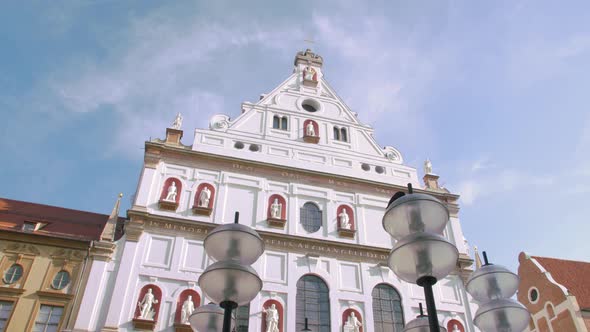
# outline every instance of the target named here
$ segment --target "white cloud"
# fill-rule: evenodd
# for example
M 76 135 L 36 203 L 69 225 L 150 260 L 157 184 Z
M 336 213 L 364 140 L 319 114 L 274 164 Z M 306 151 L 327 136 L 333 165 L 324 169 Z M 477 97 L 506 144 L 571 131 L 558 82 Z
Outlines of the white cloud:
M 224 112 L 224 96 L 218 93 L 208 80 L 215 79 L 215 57 L 252 44 L 273 51 L 285 49 L 300 33 L 295 29 L 275 26 L 263 28 L 257 26 L 221 25 L 201 20 L 185 23 L 156 14 L 135 21 L 127 31 L 122 31 L 121 35 L 126 37 L 125 41 L 108 47 L 108 53 L 105 59 L 79 59 L 67 68 L 62 68 L 47 79 L 46 85 L 64 108 L 72 112 L 90 112 L 112 109 L 117 113 L 121 123 L 113 124 L 115 143 L 112 151 L 139 157 L 142 140 L 151 135 L 163 135 L 164 128 L 169 125 L 178 111 L 184 114 L 184 129 L 190 131 L 196 127 L 205 127 L 211 114 Z M 244 69 L 249 65 L 244 61 Z

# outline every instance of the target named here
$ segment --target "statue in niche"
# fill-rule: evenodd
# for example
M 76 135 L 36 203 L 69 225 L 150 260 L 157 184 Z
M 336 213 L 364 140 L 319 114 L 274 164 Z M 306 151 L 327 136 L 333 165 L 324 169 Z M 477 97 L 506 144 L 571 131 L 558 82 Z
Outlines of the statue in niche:
M 433 174 L 432 165 L 431 161 L 429 159 L 425 159 L 427 160 L 424 163 L 424 174 Z
M 176 185 L 174 181 L 173 180 L 168 189 L 167 195 L 165 199 L 167 201 L 175 202 L 176 200 L 177 193 L 177 189 Z
M 459 325 L 455 324 L 453 326 L 453 330 L 450 332 L 461 332 L 461 331 L 458 326 Z
M 183 118 L 181 114 L 182 113 L 177 113 L 176 117 L 172 125 L 172 129 L 177 129 L 178 131 L 181 127 Z
M 271 218 L 276 219 L 281 219 L 282 211 L 282 205 L 278 200 L 276 197 L 271 205 Z
M 348 213 L 347 214 L 346 209 L 343 208 L 341 213 L 338 215 L 339 221 L 339 225 L 341 229 L 343 229 L 350 230 L 352 227 Z
M 181 323 L 184 324 L 189 324 L 188 320 L 191 314 L 194 312 L 195 308 L 194 303 L 192 299 L 192 295 L 188 295 L 187 299 L 184 301 L 182 306 L 181 313 Z
M 266 332 L 279 332 L 279 313 L 277 309 L 276 308 L 275 304 L 270 304 L 272 305 L 268 308 L 263 308 L 262 312 L 267 314 L 266 315 Z
M 158 300 L 157 300 L 152 292 L 152 288 L 148 288 L 148 289 L 142 300 L 143 301 L 138 302 L 138 306 L 140 310 L 140 314 L 139 319 L 153 320 L 155 315 L 155 312 L 153 308 L 153 305 L 158 303 Z
M 351 312 L 347 319 L 347 320 L 344 326 L 344 332 L 360 332 L 360 327 L 362 327 L 361 323 L 356 316 L 354 312 Z
M 314 77 L 316 73 L 314 69 L 312 67 L 308 66 L 304 71 L 304 79 L 306 80 L 313 81 L 315 80 Z
M 316 136 L 315 128 L 312 121 L 309 121 L 306 126 L 306 136 Z
M 198 205 L 199 207 L 208 208 L 209 206 L 211 195 L 211 191 L 206 185 L 201 191 L 199 198 Z

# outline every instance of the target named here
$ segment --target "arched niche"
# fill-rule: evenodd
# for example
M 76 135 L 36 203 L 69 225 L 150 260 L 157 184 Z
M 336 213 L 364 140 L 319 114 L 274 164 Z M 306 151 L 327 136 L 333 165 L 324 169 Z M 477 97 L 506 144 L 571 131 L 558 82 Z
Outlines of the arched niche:
M 197 189 L 194 201 L 193 210 L 194 214 L 203 215 L 209 216 L 211 214 L 214 203 L 216 193 L 215 188 L 212 184 L 208 183 L 201 183 L 197 188 Z M 203 196 L 205 191 L 209 191 L 209 200 L 207 203 Z
M 172 177 L 166 179 L 163 186 L 160 197 L 159 204 L 160 209 L 175 211 L 178 207 L 182 190 L 182 183 L 179 179 Z M 169 188 L 173 186 L 177 187 L 176 188 L 176 194 L 173 200 L 172 194 L 169 198 Z
M 338 232 L 341 237 L 345 237 L 354 238 L 357 228 L 355 217 L 353 210 L 350 206 L 343 204 L 338 206 L 336 213 L 337 225 Z M 350 228 L 343 228 L 341 222 L 341 214 L 345 211 L 348 216 L 349 220 Z
M 176 309 L 174 322 L 177 324 L 182 324 L 181 320 L 181 316 L 182 308 L 184 303 L 188 298 L 188 296 L 192 296 L 192 301 L 194 304 L 195 308 L 199 307 L 201 302 L 201 298 L 198 292 L 192 289 L 187 289 L 183 291 L 182 291 L 178 297 L 176 305 Z
M 447 326 L 446 327 L 448 332 L 455 332 L 459 331 L 461 332 L 465 332 L 464 326 L 463 325 L 459 320 L 455 319 L 452 319 L 447 322 Z
M 287 207 L 286 200 L 282 195 L 274 194 L 269 197 L 267 205 L 267 221 L 270 227 L 283 228 L 286 222 Z M 278 218 L 273 215 L 273 206 L 275 199 L 279 205 L 280 203 L 280 212 Z
M 271 307 L 272 304 L 274 304 L 279 316 L 279 320 L 278 324 L 279 332 L 283 332 L 284 328 L 283 329 L 284 319 L 284 312 L 282 304 L 278 301 L 273 299 L 268 299 L 270 300 L 265 301 L 263 305 L 263 309 L 267 309 Z M 267 315 L 263 310 L 262 315 L 262 325 L 261 323 L 262 328 L 261 332 L 266 332 L 267 326 L 266 321 Z
M 353 308 L 347 308 L 342 314 L 342 323 L 343 331 L 346 332 L 348 331 L 346 330 L 344 330 L 345 325 L 348 320 L 348 319 L 352 312 L 353 313 L 354 313 L 359 322 L 364 325 L 363 321 L 362 316 L 359 311 Z M 363 332 L 363 326 L 361 326 L 359 330 L 361 332 Z
M 319 127 L 318 123 L 310 119 L 308 119 L 304 121 L 303 126 L 303 138 L 305 142 L 310 143 L 318 143 L 320 138 L 319 131 Z M 310 135 L 309 131 L 307 129 L 310 124 L 313 126 L 314 131 L 314 135 Z
M 150 320 L 154 322 L 157 322 L 159 314 L 159 310 L 162 298 L 162 293 L 161 289 L 157 286 L 153 284 L 149 284 L 144 286 L 143 286 L 139 293 L 137 300 L 134 304 L 135 304 L 135 309 L 134 318 L 141 320 Z M 141 304 L 143 300 L 150 288 L 154 297 L 154 302 L 150 311 L 153 310 L 153 317 L 149 317 L 141 318 Z

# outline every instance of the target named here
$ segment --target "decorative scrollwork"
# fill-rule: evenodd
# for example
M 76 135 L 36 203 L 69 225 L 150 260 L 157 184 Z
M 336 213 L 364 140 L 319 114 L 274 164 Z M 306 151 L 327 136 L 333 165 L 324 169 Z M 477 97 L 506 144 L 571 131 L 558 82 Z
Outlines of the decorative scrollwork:
M 222 131 L 226 131 L 229 127 L 230 123 L 230 119 L 227 115 L 217 114 L 219 115 L 215 115 L 211 118 L 209 126 L 211 130 Z

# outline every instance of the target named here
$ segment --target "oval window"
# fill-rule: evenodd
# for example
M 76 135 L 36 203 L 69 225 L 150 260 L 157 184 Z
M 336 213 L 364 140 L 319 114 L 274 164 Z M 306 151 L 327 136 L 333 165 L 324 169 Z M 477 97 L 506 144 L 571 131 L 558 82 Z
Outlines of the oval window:
M 10 284 L 14 283 L 20 279 L 23 273 L 23 269 L 21 265 L 17 264 L 13 264 L 6 272 L 3 279 L 6 284 Z
M 68 271 L 62 270 L 57 273 L 54 278 L 51 285 L 53 289 L 60 290 L 66 287 L 70 282 L 70 275 Z
M 315 100 L 311 99 L 307 99 L 303 101 L 301 105 L 303 109 L 309 112 L 317 112 L 320 107 L 320 103 Z

